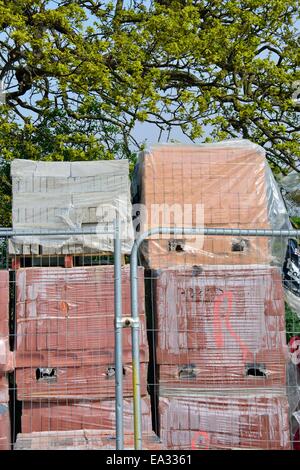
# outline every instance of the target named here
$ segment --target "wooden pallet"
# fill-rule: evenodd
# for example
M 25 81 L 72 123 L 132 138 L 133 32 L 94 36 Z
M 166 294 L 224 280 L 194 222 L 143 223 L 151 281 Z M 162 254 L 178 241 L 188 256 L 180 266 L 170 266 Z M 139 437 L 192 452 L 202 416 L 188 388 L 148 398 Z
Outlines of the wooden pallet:
M 27 255 L 26 254 L 20 255 L 9 255 L 9 267 L 14 270 L 26 267 L 61 267 L 70 268 L 84 266 L 106 265 L 110 265 L 114 264 L 114 254 L 110 252 L 102 252 L 98 253 L 91 253 L 84 255 L 73 254 L 61 255 L 33 255 L 35 254 Z M 124 265 L 128 263 L 128 255 L 121 255 L 121 264 Z

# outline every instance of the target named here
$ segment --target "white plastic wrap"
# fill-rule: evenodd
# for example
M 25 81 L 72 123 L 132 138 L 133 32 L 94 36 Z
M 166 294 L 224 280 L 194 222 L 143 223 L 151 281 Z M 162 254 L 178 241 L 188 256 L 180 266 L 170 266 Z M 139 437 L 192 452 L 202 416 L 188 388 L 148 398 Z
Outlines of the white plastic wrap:
M 159 226 L 225 228 L 254 229 L 283 229 L 291 227 L 281 194 L 266 160 L 264 149 L 248 140 L 231 140 L 213 144 L 193 145 L 171 144 L 156 145 L 141 154 L 137 165 L 133 187 L 134 201 L 141 203 L 141 208 L 134 208 L 134 213 L 138 216 L 135 221 L 136 225 L 140 224 L 140 232 Z M 142 252 L 147 266 L 154 268 L 162 268 L 173 265 L 196 264 L 267 264 L 271 263 L 282 264 L 285 251 L 285 243 L 281 240 L 272 241 L 262 237 L 201 237 L 159 235 L 144 244 Z
M 282 190 L 282 193 L 288 209 L 290 216 L 296 217 L 300 217 L 300 174 L 295 171 L 291 171 L 288 175 L 284 177 L 279 181 L 279 185 Z
M 81 162 L 39 162 L 15 159 L 11 165 L 11 171 L 13 190 L 13 228 L 17 230 L 44 231 L 57 231 L 96 228 L 100 231 L 112 231 L 116 212 L 120 214 L 121 223 L 122 253 L 130 253 L 133 241 L 133 232 L 131 216 L 132 211 L 130 195 L 129 164 L 128 160 Z M 29 254 L 37 249 L 36 245 L 43 247 L 43 254 L 53 254 L 58 253 L 63 249 L 63 253 L 82 252 L 85 248 L 91 251 L 113 251 L 113 235 L 97 235 L 80 236 L 51 236 L 15 237 L 10 245 L 10 252 L 22 254 L 22 245 L 30 245 Z

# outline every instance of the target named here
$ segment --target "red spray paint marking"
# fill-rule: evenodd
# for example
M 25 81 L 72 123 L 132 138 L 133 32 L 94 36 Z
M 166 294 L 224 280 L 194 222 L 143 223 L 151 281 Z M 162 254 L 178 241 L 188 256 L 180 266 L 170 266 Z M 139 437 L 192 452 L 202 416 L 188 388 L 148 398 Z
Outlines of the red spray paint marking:
M 206 450 L 208 450 L 210 446 L 210 437 L 208 433 L 203 431 L 196 431 L 193 435 L 191 442 L 191 448 L 192 450 L 196 450 L 200 448 Z
M 223 331 L 222 323 L 220 313 L 220 308 L 225 299 L 227 299 L 227 310 L 225 320 L 226 329 L 239 345 L 241 349 L 243 356 L 244 361 L 251 353 L 248 348 L 237 333 L 234 330 L 230 322 L 230 316 L 232 312 L 233 298 L 233 293 L 228 291 L 223 293 L 216 298 L 214 305 L 214 328 L 216 344 L 218 348 L 222 348 L 224 346 Z

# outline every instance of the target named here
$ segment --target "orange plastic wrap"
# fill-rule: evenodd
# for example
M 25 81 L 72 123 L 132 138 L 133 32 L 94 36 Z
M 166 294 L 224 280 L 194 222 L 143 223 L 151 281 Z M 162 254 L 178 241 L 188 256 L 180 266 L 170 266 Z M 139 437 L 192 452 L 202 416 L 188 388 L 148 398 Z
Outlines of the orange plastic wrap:
M 136 170 L 136 176 L 133 187 L 135 201 L 141 203 L 144 207 L 138 209 L 139 213 L 140 233 L 157 226 L 229 228 L 252 229 L 288 228 L 288 216 L 281 196 L 265 157 L 265 153 L 262 148 L 246 140 L 232 140 L 216 144 L 198 145 L 165 144 L 153 146 L 141 155 Z M 268 264 L 273 258 L 270 240 L 263 238 L 225 236 L 221 237 L 193 237 L 174 235 L 159 235 L 143 244 L 142 252 L 147 266 L 154 269 L 187 264 Z
M 13 355 L 10 351 L 9 340 L 9 272 L 6 270 L 0 270 L 0 373 L 14 369 L 13 368 Z
M 285 332 L 285 321 L 284 298 L 280 272 L 276 267 L 252 266 L 202 266 L 170 268 L 158 271 L 154 279 L 154 300 L 156 324 L 154 326 L 156 333 L 156 357 L 159 368 L 160 385 L 182 388 L 188 382 L 190 387 L 209 386 L 267 386 L 285 384 L 287 355 Z
M 16 367 L 45 367 L 70 366 L 84 364 L 106 364 L 114 362 L 114 266 L 96 266 L 95 267 L 61 268 L 34 268 L 20 269 L 16 271 L 16 285 L 17 299 L 16 308 L 17 340 Z M 141 361 L 145 363 L 148 359 L 148 350 L 145 324 L 144 301 L 144 272 L 141 266 L 138 271 L 139 281 L 139 298 L 141 325 L 140 346 Z M 130 269 L 128 265 L 122 267 L 122 304 L 124 316 L 130 316 Z M 123 363 L 131 362 L 131 329 L 127 328 L 123 332 Z
M 66 431 L 84 429 L 106 429 L 111 431 L 115 430 L 115 400 L 104 400 L 102 401 L 86 401 L 59 403 L 36 403 L 24 402 L 22 409 L 22 433 L 49 431 Z M 152 433 L 152 425 L 150 397 L 142 397 L 141 401 L 142 421 L 142 431 L 148 434 Z M 124 428 L 128 432 L 133 429 L 133 399 L 123 399 L 123 408 L 124 412 L 123 416 Z
M 107 450 L 116 450 L 116 441 L 115 434 L 108 430 L 104 431 L 92 430 L 79 430 L 77 431 L 47 432 L 24 434 L 18 434 L 16 442 L 14 446 L 14 450 L 86 450 L 90 449 Z M 153 432 L 152 434 L 143 436 L 143 450 L 163 450 L 163 446 L 161 445 L 160 441 L 156 435 Z M 134 442 L 133 433 L 124 435 L 124 450 L 134 450 Z
M 79 367 L 73 366 L 74 367 L 24 368 L 20 368 L 16 369 L 16 376 L 17 394 L 18 400 L 24 401 L 28 400 L 35 401 L 43 400 L 90 399 L 98 400 L 105 399 L 114 398 L 115 394 L 115 371 L 114 364 L 108 365 L 97 365 L 93 364 Z M 131 397 L 133 394 L 132 381 L 132 365 L 123 365 L 123 391 L 124 397 Z M 147 395 L 147 363 L 141 363 L 141 395 Z
M 187 389 L 185 397 L 160 397 L 159 401 L 160 417 L 160 437 L 164 446 L 170 449 L 262 449 L 287 450 L 291 448 L 291 441 L 289 425 L 289 408 L 286 396 L 282 393 L 266 389 L 264 392 L 226 394 L 222 392 L 218 395 L 211 393 L 203 394 L 196 397 L 189 394 Z

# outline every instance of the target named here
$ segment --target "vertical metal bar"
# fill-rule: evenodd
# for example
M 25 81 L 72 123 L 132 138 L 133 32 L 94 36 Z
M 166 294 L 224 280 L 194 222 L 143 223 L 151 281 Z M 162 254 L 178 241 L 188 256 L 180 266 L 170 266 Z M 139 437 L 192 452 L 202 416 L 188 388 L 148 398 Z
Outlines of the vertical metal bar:
M 131 253 L 130 269 L 131 271 L 131 307 L 133 323 L 132 332 L 132 356 L 133 378 L 133 393 L 134 415 L 134 446 L 136 450 L 142 450 L 142 431 L 141 408 L 141 398 L 140 375 L 140 360 L 139 337 L 139 325 L 138 302 L 138 273 L 137 262 L 138 244 L 136 241 Z
M 114 246 L 114 300 L 115 322 L 115 408 L 116 430 L 116 450 L 123 450 L 124 446 L 123 417 L 123 371 L 122 348 L 122 281 L 121 258 L 120 220 L 118 212 L 117 213 L 115 223 Z

